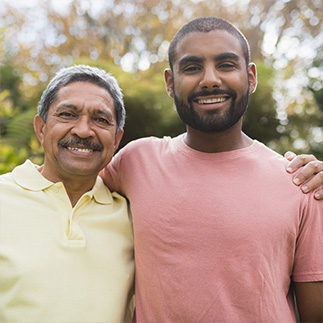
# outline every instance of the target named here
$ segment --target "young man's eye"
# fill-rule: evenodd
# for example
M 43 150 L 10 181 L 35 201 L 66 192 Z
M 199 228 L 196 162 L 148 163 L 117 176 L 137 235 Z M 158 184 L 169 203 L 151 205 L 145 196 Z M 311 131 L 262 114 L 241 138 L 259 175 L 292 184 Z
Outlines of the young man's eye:
M 191 66 L 187 67 L 183 69 L 185 73 L 191 73 L 198 72 L 201 68 L 197 66 Z
M 231 63 L 223 63 L 219 65 L 219 68 L 224 69 L 234 69 L 235 67 L 235 65 Z

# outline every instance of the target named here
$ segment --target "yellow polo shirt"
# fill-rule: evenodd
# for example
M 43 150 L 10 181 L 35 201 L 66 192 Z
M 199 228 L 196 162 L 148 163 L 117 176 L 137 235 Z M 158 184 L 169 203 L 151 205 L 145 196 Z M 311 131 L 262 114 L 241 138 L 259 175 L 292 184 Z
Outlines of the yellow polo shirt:
M 42 176 L 28 159 L 24 164 L 15 168 L 12 172 L 0 176 L 0 323 L 23 323 L 28 322 L 47 323 L 51 322 L 60 323 L 90 323 L 95 322 L 116 323 L 124 321 L 125 314 L 132 291 L 134 270 L 132 225 L 129 218 L 126 200 L 118 194 L 110 192 L 104 185 L 102 180 L 99 176 L 92 190 L 84 194 L 73 209 L 62 182 L 52 183 Z

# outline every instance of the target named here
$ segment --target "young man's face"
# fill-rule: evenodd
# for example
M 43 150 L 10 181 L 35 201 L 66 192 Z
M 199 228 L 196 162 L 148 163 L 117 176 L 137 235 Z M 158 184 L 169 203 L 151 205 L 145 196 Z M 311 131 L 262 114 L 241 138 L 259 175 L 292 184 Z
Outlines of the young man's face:
M 247 108 L 249 95 L 256 88 L 256 73 L 255 66 L 251 64 L 247 67 L 239 39 L 224 30 L 216 30 L 207 33 L 193 32 L 188 34 L 178 43 L 172 72 L 169 70 L 165 71 L 165 79 L 169 95 L 174 98 L 178 114 L 188 126 L 204 132 L 215 132 L 224 131 L 230 128 L 240 120 Z
M 94 84 L 87 82 L 75 82 L 63 87 L 58 91 L 56 100 L 50 106 L 46 123 L 37 115 L 35 119 L 35 131 L 40 141 L 44 148 L 45 156 L 44 167 L 42 173 L 45 177 L 53 181 L 58 181 L 76 176 L 81 176 L 96 177 L 97 173 L 110 161 L 122 137 L 122 130 L 116 137 L 116 132 L 117 124 L 113 98 L 107 90 Z

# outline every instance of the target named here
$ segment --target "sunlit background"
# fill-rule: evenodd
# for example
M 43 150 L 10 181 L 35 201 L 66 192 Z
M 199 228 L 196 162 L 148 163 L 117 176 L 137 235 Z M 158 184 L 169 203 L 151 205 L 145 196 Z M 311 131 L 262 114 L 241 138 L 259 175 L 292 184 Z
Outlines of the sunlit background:
M 42 151 L 33 133 L 32 122 L 41 93 L 55 73 L 62 67 L 83 63 L 101 67 L 113 73 L 123 88 L 127 113 L 125 132 L 122 145 L 136 138 L 151 135 L 162 136 L 167 135 L 174 136 L 186 130 L 175 112 L 172 100 L 167 96 L 163 82 L 162 74 L 167 65 L 167 52 L 170 40 L 183 24 L 196 17 L 210 15 L 226 18 L 242 30 L 250 42 L 253 61 L 257 63 L 259 84 L 256 92 L 252 96 L 244 122 L 244 130 L 248 135 L 265 143 L 280 153 L 290 150 L 300 153 L 312 153 L 323 160 L 323 2 L 319 0 L 201 0 L 168 0 L 164 1 L 146 0 L 47 0 L 0 0 L 0 133 L 0 173 L 8 171 L 27 158 L 37 163 L 42 163 Z

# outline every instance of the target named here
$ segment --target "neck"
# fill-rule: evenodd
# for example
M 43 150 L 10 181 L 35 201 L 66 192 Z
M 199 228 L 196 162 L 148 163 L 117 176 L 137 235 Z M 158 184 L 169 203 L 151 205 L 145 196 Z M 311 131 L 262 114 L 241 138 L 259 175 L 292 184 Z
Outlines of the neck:
M 235 126 L 227 130 L 222 132 L 210 133 L 203 132 L 187 126 L 187 133 L 184 142 L 191 148 L 198 151 L 209 153 L 216 153 L 220 152 L 231 151 L 246 148 L 252 144 L 252 139 L 245 134 L 241 130 L 241 125 L 236 124 Z
M 92 189 L 95 183 L 96 178 L 92 180 L 80 181 L 82 180 L 74 181 L 76 180 L 72 181 L 66 180 L 68 181 L 63 181 L 63 183 L 72 205 L 72 207 L 74 207 L 83 194 L 84 194 Z
M 57 174 L 56 175 L 51 172 L 47 172 L 45 167 L 43 165 L 38 168 L 38 170 L 45 178 L 54 183 L 61 182 L 63 183 L 68 196 L 70 200 L 72 206 L 74 207 L 83 194 L 84 194 L 92 189 L 96 181 L 96 177 L 90 176 L 92 177 L 84 176 L 75 176 L 65 177 L 67 176 L 62 177 Z

